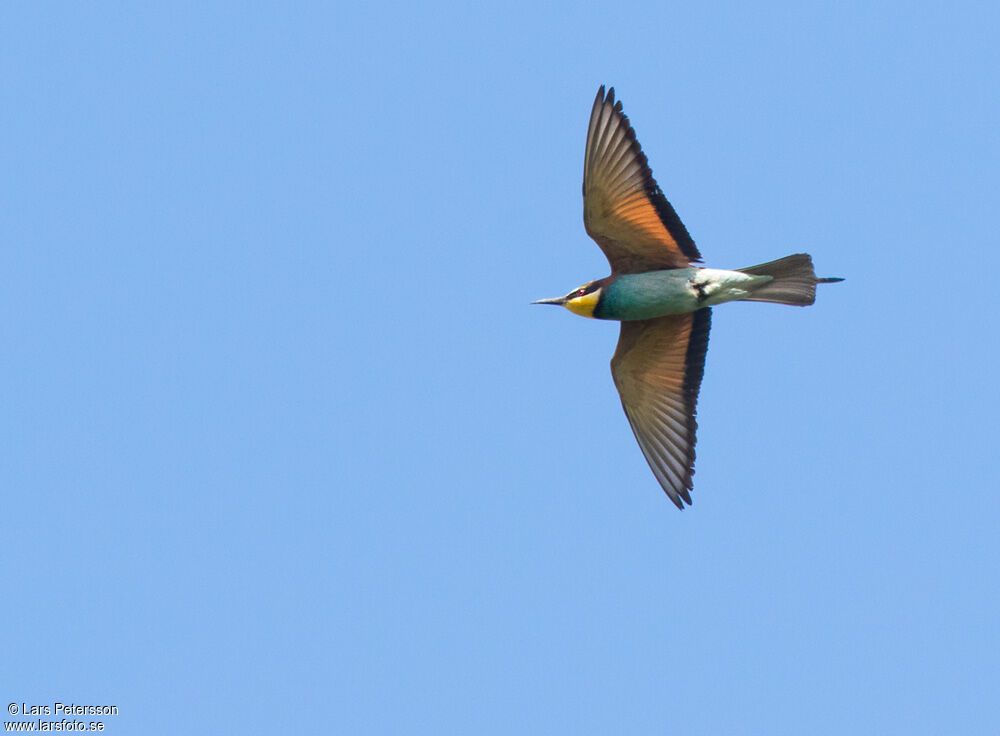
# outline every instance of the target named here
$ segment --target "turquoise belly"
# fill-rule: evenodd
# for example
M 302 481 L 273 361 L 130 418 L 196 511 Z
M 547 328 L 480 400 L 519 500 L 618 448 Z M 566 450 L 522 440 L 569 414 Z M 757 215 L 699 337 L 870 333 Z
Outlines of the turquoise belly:
M 648 319 L 673 314 L 691 312 L 703 306 L 699 301 L 697 292 L 690 286 L 690 280 L 699 269 L 686 268 L 622 275 L 605 288 L 594 314 L 595 318 L 624 321 Z

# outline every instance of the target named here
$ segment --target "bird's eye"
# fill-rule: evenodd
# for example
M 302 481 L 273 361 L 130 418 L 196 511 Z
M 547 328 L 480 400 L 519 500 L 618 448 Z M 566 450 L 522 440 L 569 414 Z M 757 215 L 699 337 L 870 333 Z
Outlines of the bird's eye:
M 586 289 L 585 288 L 581 288 L 576 292 L 576 296 L 581 296 L 585 295 L 586 291 Z

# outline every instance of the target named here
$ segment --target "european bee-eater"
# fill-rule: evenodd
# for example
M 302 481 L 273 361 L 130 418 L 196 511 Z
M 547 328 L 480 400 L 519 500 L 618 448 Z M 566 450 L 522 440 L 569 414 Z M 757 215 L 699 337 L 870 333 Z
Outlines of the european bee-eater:
M 611 275 L 588 283 L 562 297 L 540 300 L 533 303 L 560 305 L 581 316 L 621 321 L 619 341 L 611 362 L 612 375 L 634 435 L 657 480 L 679 509 L 690 503 L 695 456 L 696 404 L 702 379 L 713 305 L 731 301 L 753 301 L 805 306 L 814 303 L 816 284 L 843 280 L 816 277 L 809 254 L 794 254 L 772 262 L 735 270 L 718 270 L 691 265 L 702 260 L 693 240 L 656 182 L 620 101 L 615 103 L 614 90 L 600 87 L 593 105 L 586 142 L 583 184 L 584 222 L 587 233 L 597 242 L 610 263 Z

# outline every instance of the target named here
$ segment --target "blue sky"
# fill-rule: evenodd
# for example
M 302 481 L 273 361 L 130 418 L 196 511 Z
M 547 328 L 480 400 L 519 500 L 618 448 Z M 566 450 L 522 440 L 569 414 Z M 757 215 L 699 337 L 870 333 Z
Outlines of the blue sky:
M 108 733 L 451 733 L 918 734 L 995 732 L 1000 570 L 996 300 L 1000 150 L 998 11 L 984 3 L 767 3 L 248 4 L 191 2 L 154 6 L 19 3 L 0 10 L 0 195 L 3 545 L 4 702 L 117 704 Z M 582 229 L 580 183 L 587 115 L 599 84 L 615 85 L 656 175 L 711 267 L 740 267 L 807 250 L 822 275 L 847 277 L 806 309 L 739 303 L 716 309 L 700 403 L 694 507 L 678 513 L 656 484 L 626 424 L 608 369 L 618 327 L 527 304 L 607 274 L 606 261 Z

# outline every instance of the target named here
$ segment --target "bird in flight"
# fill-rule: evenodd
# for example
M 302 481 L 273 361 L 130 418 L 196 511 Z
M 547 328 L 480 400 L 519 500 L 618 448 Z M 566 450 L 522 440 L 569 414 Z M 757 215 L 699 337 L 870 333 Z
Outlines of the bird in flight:
M 806 306 L 814 303 L 816 284 L 842 281 L 838 278 L 816 278 L 809 254 L 796 254 L 756 266 L 733 270 L 710 269 L 694 265 L 702 260 L 693 240 L 656 182 L 620 101 L 602 85 L 594 101 L 587 134 L 583 182 L 584 222 L 587 233 L 597 242 L 610 263 L 611 275 L 584 285 L 563 296 L 532 303 L 560 305 L 584 317 L 620 321 L 620 336 L 611 363 L 612 376 L 628 420 L 646 460 L 664 491 L 679 509 L 690 503 L 695 456 L 696 405 L 704 368 L 713 305 L 731 301 L 754 301 Z

